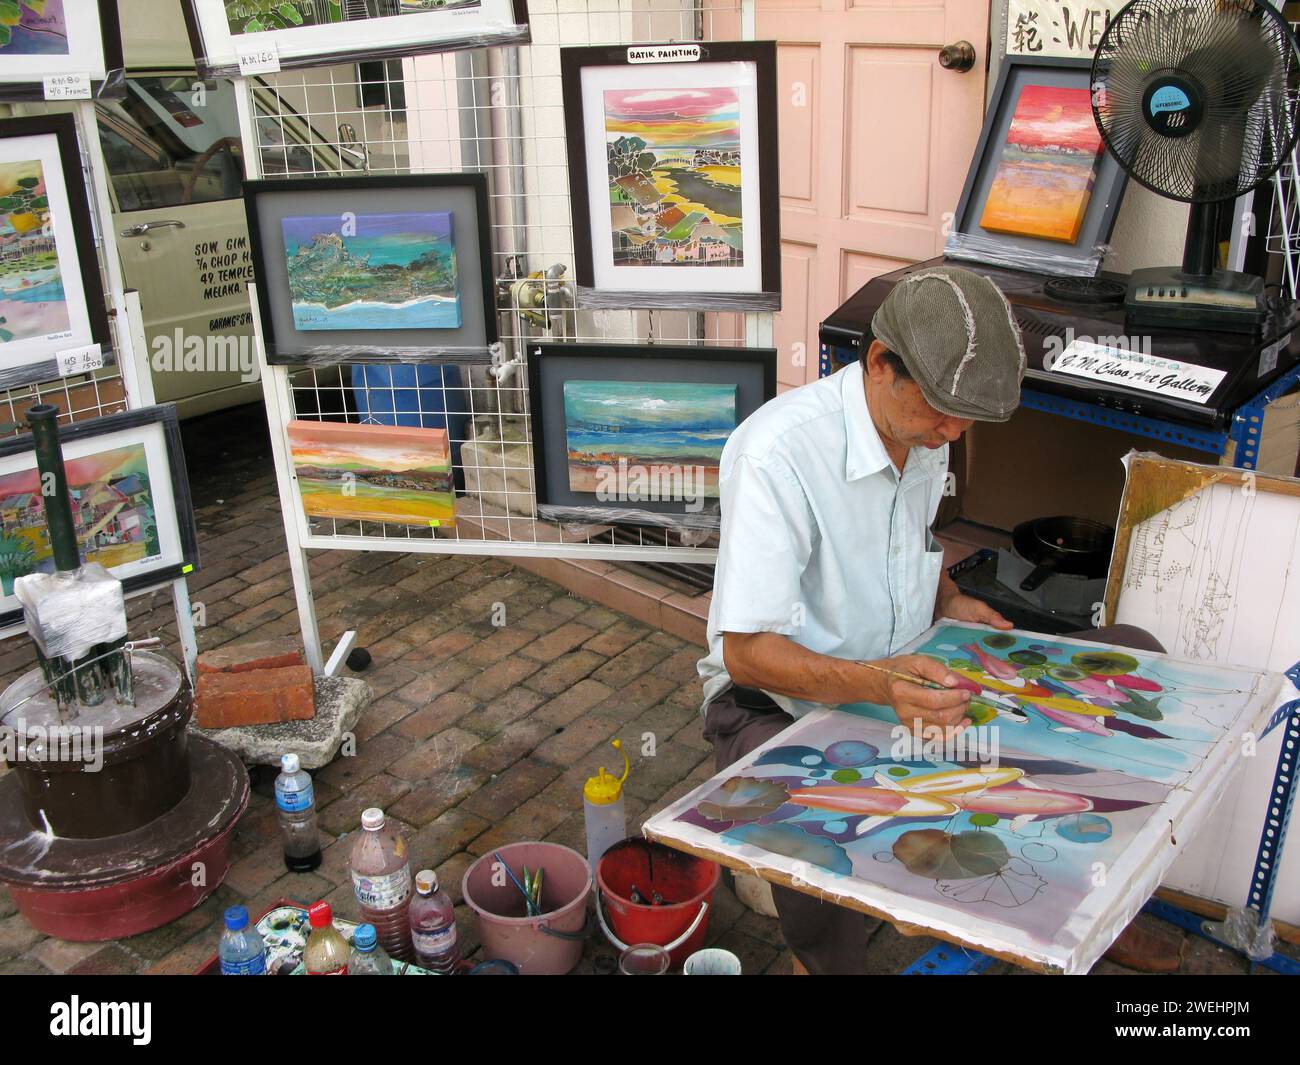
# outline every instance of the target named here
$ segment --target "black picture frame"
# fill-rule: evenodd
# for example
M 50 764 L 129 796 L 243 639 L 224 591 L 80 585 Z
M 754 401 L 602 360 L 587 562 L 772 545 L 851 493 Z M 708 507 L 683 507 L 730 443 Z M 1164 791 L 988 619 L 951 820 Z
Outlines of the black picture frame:
M 115 98 L 125 94 L 125 65 L 117 0 L 97 0 L 98 16 L 104 72 L 104 76 L 91 79 L 92 95 L 97 98 Z M 0 73 L 0 101 L 35 101 L 44 99 L 44 83 L 41 78 L 5 80 Z M 68 17 L 75 14 L 67 10 Z
M 244 198 L 253 266 L 258 290 L 259 322 L 268 363 L 290 365 L 312 362 L 395 362 L 452 358 L 461 361 L 487 361 L 498 338 L 487 181 L 483 173 L 445 173 L 264 179 L 244 181 Z M 457 259 L 458 283 L 475 282 L 478 292 L 462 288 L 462 325 L 454 329 L 300 330 L 294 327 L 284 257 L 272 258 L 268 235 L 296 202 L 300 213 L 313 201 L 347 203 L 354 212 L 359 198 L 374 197 L 378 210 L 393 211 L 402 200 L 422 210 L 450 210 L 453 215 L 453 238 Z M 314 207 L 312 213 L 330 213 L 328 208 Z
M 781 267 L 776 43 L 772 41 L 748 42 L 700 42 L 621 46 L 570 47 L 561 49 L 561 72 L 574 243 L 578 305 L 586 307 L 714 310 L 725 311 L 778 311 L 781 306 Z M 663 67 L 666 85 L 673 85 L 672 75 L 690 64 L 667 62 L 657 64 L 633 63 L 629 55 L 655 49 L 695 51 L 698 63 L 753 63 L 757 82 L 757 149 L 755 163 L 759 187 L 760 257 L 761 284 L 756 291 L 673 291 L 619 288 L 597 284 L 591 219 L 592 193 L 588 186 L 588 157 L 582 79 L 584 69 L 596 67 Z M 701 284 L 712 268 L 701 267 Z M 608 202 L 608 189 L 600 199 Z
M 399 44 L 358 47 L 351 45 L 334 49 L 322 48 L 277 56 L 281 69 L 301 69 L 354 61 L 397 58 L 482 47 L 527 44 L 532 40 L 526 0 L 509 0 L 508 5 L 513 21 L 513 26 L 465 27 L 463 31 L 440 36 L 418 37 Z M 205 3 L 222 3 L 222 0 L 180 0 L 189 40 L 198 71 L 205 76 L 237 76 L 241 73 L 238 59 L 226 42 L 206 41 L 198 8 Z M 455 11 L 447 10 L 445 14 L 454 16 Z M 346 26 L 347 21 L 330 25 Z M 430 9 L 426 14 L 436 13 L 438 9 Z
M 161 404 L 69 424 L 59 424 L 60 445 L 66 445 L 127 430 L 157 425 L 161 430 L 167 453 L 167 464 L 181 559 L 122 579 L 124 591 L 129 594 L 158 586 L 199 569 L 198 538 L 178 418 L 174 404 Z M 35 467 L 35 454 L 30 433 L 0 440 L 0 467 L 13 456 L 31 454 L 30 469 Z M 14 597 L 0 598 L 0 626 L 6 627 L 23 622 L 22 608 L 1 605 Z M 0 468 L 0 477 L 7 472 Z
M 0 141 L 31 136 L 53 136 L 56 141 L 61 180 L 67 197 L 70 217 L 64 221 L 65 229 L 71 233 L 89 328 L 89 343 L 98 343 L 106 366 L 114 364 L 116 359 L 105 299 L 104 284 L 100 269 L 94 222 L 82 170 L 80 148 L 75 117 L 70 113 L 53 113 L 0 120 Z M 58 349 L 79 346 L 75 339 L 53 347 L 49 357 L 0 370 L 0 389 L 59 379 L 60 371 L 55 355 Z
M 533 342 L 526 346 L 529 386 L 529 407 L 536 502 L 539 517 L 558 522 L 677 526 L 701 529 L 718 529 L 720 513 L 716 497 L 692 509 L 685 500 L 601 500 L 596 493 L 576 492 L 563 482 L 568 456 L 562 385 L 580 371 L 584 379 L 644 384 L 667 383 L 733 384 L 737 386 L 736 425 L 776 395 L 777 360 L 775 348 L 609 343 L 567 343 Z
M 985 118 L 971 164 L 943 251 L 947 259 L 971 261 L 1058 276 L 1094 277 L 1100 272 L 1103 256 L 1099 249 L 1109 240 L 1128 179 L 1125 172 L 1103 143 L 1088 204 L 1078 238 L 1072 243 L 982 230 L 979 221 L 1001 155 L 1003 139 L 1023 87 L 1038 84 L 1091 90 L 1091 60 L 1083 58 L 1010 55 L 1005 58 Z

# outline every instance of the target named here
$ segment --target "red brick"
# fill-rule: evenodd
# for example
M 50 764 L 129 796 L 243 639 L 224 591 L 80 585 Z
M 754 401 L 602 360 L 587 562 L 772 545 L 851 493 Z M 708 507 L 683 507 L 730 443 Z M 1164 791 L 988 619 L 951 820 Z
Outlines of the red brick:
M 236 673 L 208 673 L 199 676 L 195 701 L 198 725 L 205 728 L 217 728 L 313 718 L 315 712 L 313 675 L 309 666 L 301 665 Z
M 296 641 L 288 638 L 271 640 L 233 643 L 200 654 L 196 662 L 199 674 L 228 672 L 235 673 L 259 669 L 273 669 L 305 664 L 303 656 Z

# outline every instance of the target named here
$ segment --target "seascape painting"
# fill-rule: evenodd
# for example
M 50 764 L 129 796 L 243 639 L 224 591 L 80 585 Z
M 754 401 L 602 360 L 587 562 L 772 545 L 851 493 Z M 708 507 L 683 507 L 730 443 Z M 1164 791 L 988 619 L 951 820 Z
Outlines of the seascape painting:
M 225 12 L 231 34 L 236 35 L 268 31 L 288 30 L 346 22 L 444 10 L 474 9 L 481 6 L 481 0 L 225 0 Z
M 49 202 L 41 162 L 32 160 L 0 164 L 0 344 L 66 333 L 71 328 L 50 214 Z
M 744 260 L 741 183 L 740 94 L 736 88 L 607 89 L 603 97 L 614 266 L 743 266 Z
M 570 380 L 564 383 L 563 392 L 570 490 L 578 492 L 598 492 L 608 481 L 609 471 L 618 471 L 624 481 L 629 475 L 646 477 L 656 484 L 664 480 L 684 482 L 703 498 L 718 498 L 718 467 L 725 442 L 737 424 L 737 386 L 693 383 Z
M 287 428 L 299 492 L 307 515 L 349 521 L 369 521 L 430 527 L 451 527 L 455 521 L 453 475 L 447 430 L 370 424 L 294 421 Z
M 99 563 L 109 569 L 162 556 L 145 445 L 135 444 L 65 461 L 75 527 L 83 561 Z M 33 468 L 0 476 L 0 579 L 5 597 L 11 595 L 15 578 L 31 572 L 53 572 L 54 564 L 41 495 L 39 470 Z
M 62 0 L 6 0 L 0 7 L 0 57 L 20 55 L 69 55 L 68 34 Z
M 281 224 L 294 326 L 300 330 L 456 329 L 462 324 L 451 212 L 432 211 L 377 214 L 284 217 Z
M 1021 91 L 979 225 L 987 231 L 1073 243 L 1079 236 L 1091 195 L 1102 142 L 1092 114 L 1090 93 L 1086 88 L 1028 85 Z

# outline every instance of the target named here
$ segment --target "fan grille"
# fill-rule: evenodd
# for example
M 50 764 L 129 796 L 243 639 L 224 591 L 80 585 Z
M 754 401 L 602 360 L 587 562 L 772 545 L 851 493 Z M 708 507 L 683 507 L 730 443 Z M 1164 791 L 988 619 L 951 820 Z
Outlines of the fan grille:
M 1263 184 L 1286 160 L 1297 139 L 1296 90 L 1300 83 L 1300 45 L 1284 20 L 1265 0 L 1133 0 L 1114 17 L 1100 42 L 1093 64 L 1093 112 L 1104 141 L 1132 178 L 1161 195 L 1188 202 L 1210 202 L 1234 198 Z M 1144 94 L 1153 82 L 1171 75 L 1197 88 L 1204 108 L 1192 132 L 1171 137 L 1151 127 L 1144 112 Z

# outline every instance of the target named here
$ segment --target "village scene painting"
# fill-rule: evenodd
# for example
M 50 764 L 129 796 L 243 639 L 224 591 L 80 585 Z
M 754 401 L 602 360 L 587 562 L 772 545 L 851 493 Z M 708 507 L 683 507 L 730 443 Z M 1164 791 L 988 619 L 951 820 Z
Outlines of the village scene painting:
M 365 521 L 431 527 L 452 527 L 455 521 L 453 471 L 447 430 L 336 422 L 294 421 L 288 427 L 291 454 L 302 502 L 307 516 L 349 521 Z
M 623 484 L 630 478 L 643 479 L 652 484 L 681 483 L 696 497 L 717 498 L 720 455 L 737 419 L 737 386 L 710 384 L 572 380 L 565 382 L 563 390 L 570 491 L 596 493 L 610 483 L 611 473 Z
M 980 222 L 983 229 L 995 232 L 1072 243 L 1078 238 L 1090 200 L 1102 141 L 1092 115 L 1090 91 L 1085 88 L 1031 85 L 1022 89 Z
M 734 88 L 605 90 L 603 96 L 614 265 L 619 266 L 743 266 L 743 248 L 739 92 Z
M 0 6 L 0 55 L 65 55 L 69 53 L 68 35 L 62 0 L 8 0 Z
M 275 30 L 281 30 L 450 9 L 474 8 L 481 6 L 481 0 L 225 0 L 225 11 L 231 33 L 236 35 Z
M 133 444 L 65 461 L 73 517 L 83 561 L 99 563 L 109 569 L 161 556 L 161 548 L 144 444 Z M 0 476 L 0 581 L 5 596 L 12 595 L 15 578 L 33 572 L 54 572 L 53 554 L 45 521 L 38 469 L 33 468 Z
M 294 326 L 300 330 L 457 328 L 462 324 L 451 212 L 419 212 L 285 217 L 281 223 Z
M 41 163 L 36 160 L 0 163 L 0 344 L 66 332 L 71 328 L 50 217 L 49 202 Z

